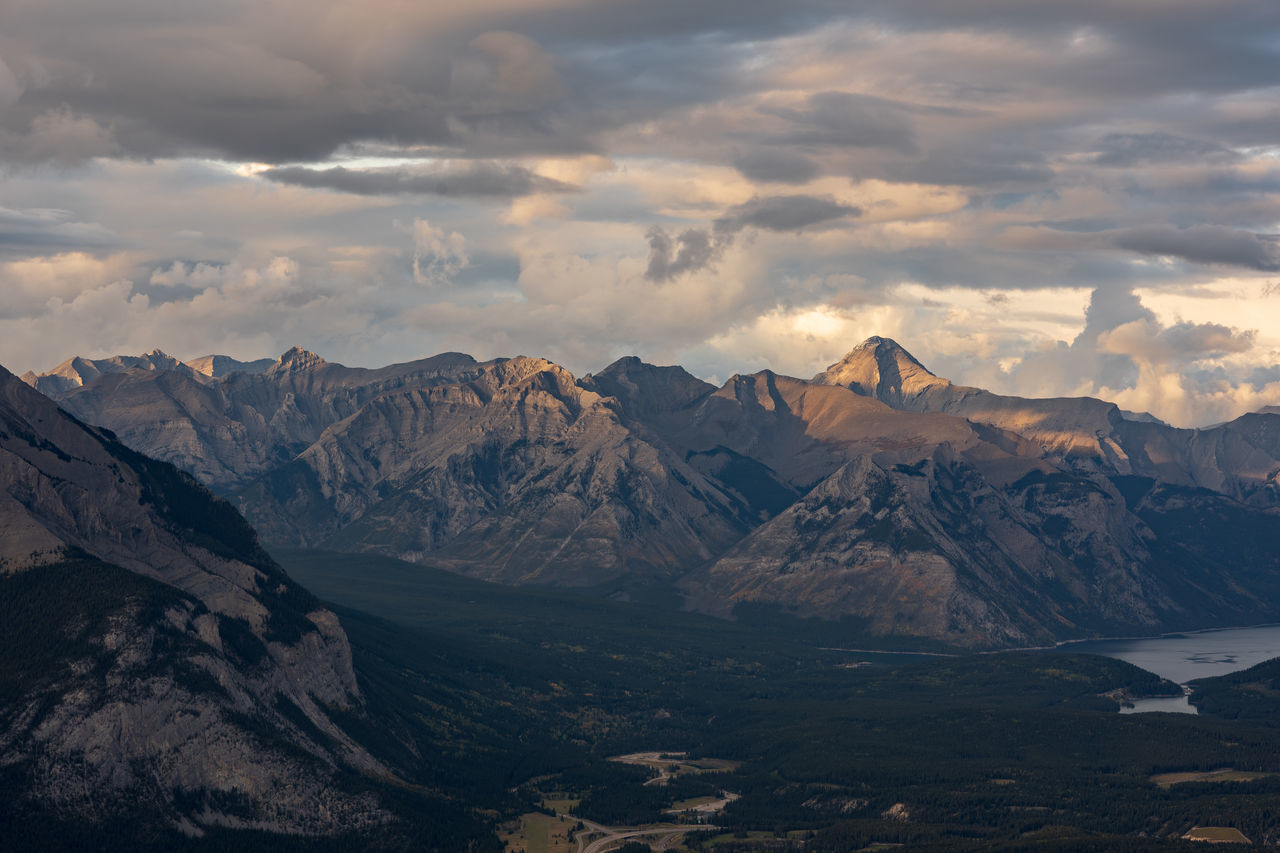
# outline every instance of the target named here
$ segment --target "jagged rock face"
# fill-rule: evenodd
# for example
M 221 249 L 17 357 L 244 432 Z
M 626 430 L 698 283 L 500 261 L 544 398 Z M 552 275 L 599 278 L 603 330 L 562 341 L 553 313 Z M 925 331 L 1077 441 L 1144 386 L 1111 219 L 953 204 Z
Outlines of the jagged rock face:
M 846 387 L 861 395 L 879 399 L 894 408 L 914 410 L 912 403 L 930 391 L 944 391 L 951 387 L 951 383 L 934 375 L 904 349 L 892 340 L 873 336 L 854 349 L 843 359 L 815 378 L 815 382 Z
M 946 413 L 1009 430 L 1037 442 L 1049 451 L 1066 457 L 1079 456 L 1104 458 L 1116 452 L 1104 439 L 1123 418 L 1117 406 L 1091 398 L 1063 398 L 1031 399 L 996 395 L 981 389 L 956 385 L 933 374 L 894 340 L 872 337 L 851 351 L 844 359 L 813 378 L 814 383 L 846 387 L 859 394 L 876 398 L 897 410 Z
M 463 383 L 385 394 L 333 425 L 292 463 L 242 493 L 242 505 L 248 517 L 273 541 L 384 552 L 502 581 L 595 585 L 623 575 L 664 576 L 710 558 L 745 533 L 740 505 L 663 445 L 647 442 L 623 424 L 616 401 L 580 387 L 568 372 L 542 359 L 515 358 L 484 365 Z
M 1163 425 L 1126 421 L 1116 428 L 1117 441 L 1128 453 L 1130 462 L 1127 473 L 1151 477 L 1168 483 L 1207 488 L 1260 508 L 1280 507 L 1280 486 L 1276 483 L 1280 469 L 1280 414 L 1261 411 L 1244 415 L 1230 422 L 1207 429 L 1192 430 L 1176 429 Z
M 698 599 L 730 604 L 743 601 L 777 604 L 794 613 L 860 617 L 874 633 L 918 635 L 970 646 L 1015 645 L 1050 642 L 1062 636 L 1110 629 L 1151 630 L 1176 604 L 1143 569 L 1150 557 L 1146 542 L 1151 532 L 1132 522 L 1118 493 L 1109 483 L 1036 470 L 1013 484 L 992 483 L 966 458 L 943 443 L 914 465 L 891 461 L 893 456 L 862 455 L 847 463 L 776 518 L 758 528 L 720 560 L 687 582 Z
M 376 800 L 340 792 L 328 780 L 338 766 L 380 773 L 380 764 L 330 720 L 324 708 L 357 709 L 361 703 L 345 635 L 336 618 L 270 560 L 238 513 L 178 470 L 130 451 L 103 432 L 84 426 L 0 367 L 0 548 L 0 586 L 4 591 L 6 653 L 25 642 L 43 665 L 16 678 L 8 668 L 0 708 L 0 760 L 9 772 L 26 773 L 28 794 L 88 819 L 106 817 L 114 809 L 144 809 L 196 833 L 202 825 L 248 826 L 293 833 L 327 833 L 388 819 Z

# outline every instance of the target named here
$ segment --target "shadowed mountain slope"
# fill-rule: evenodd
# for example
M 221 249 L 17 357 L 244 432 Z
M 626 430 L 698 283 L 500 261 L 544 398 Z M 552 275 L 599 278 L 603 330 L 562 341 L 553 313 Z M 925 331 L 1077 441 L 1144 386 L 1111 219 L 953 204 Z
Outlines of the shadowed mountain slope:
M 106 430 L 85 426 L 0 367 L 0 735 L 0 836 L 26 824 L 23 835 L 32 846 L 88 843 L 101 832 L 127 846 L 167 848 L 208 835 L 238 849 L 279 836 L 360 837 L 363 844 L 404 847 L 415 811 L 435 815 L 436 828 L 417 837 L 424 849 L 453 849 L 484 833 L 478 822 L 436 794 L 413 795 L 408 812 L 393 783 L 402 766 L 425 781 L 435 777 L 402 755 L 420 738 L 409 729 L 396 749 L 380 744 L 378 758 L 353 734 L 374 728 L 355 670 L 348 638 L 335 615 L 291 579 L 261 548 L 253 531 L 233 507 L 174 467 L 128 449 Z

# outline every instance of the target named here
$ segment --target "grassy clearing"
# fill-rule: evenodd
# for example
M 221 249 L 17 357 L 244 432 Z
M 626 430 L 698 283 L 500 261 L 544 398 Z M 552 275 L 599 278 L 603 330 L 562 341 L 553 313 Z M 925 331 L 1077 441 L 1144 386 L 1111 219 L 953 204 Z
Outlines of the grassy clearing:
M 576 847 L 571 837 L 574 823 L 534 812 L 521 816 L 519 829 L 508 833 L 502 833 L 500 837 L 504 844 L 507 853 L 516 853 L 520 851 L 527 853 L 571 853 Z
M 706 839 L 704 843 L 706 847 L 713 848 L 720 845 L 729 844 L 739 844 L 745 840 L 757 841 L 772 840 L 777 838 L 774 832 L 766 831 L 750 831 L 745 833 L 722 833 Z M 787 832 L 785 838 L 800 838 L 804 837 L 804 832 Z
M 680 766 L 687 772 L 731 772 L 737 770 L 743 762 L 723 759 L 705 758 L 688 761 Z
M 569 814 L 574 812 L 581 801 L 581 797 L 562 797 L 550 796 L 543 799 L 541 805 L 545 808 L 549 809 L 559 814 Z
M 1150 779 L 1162 788 L 1168 788 L 1176 784 L 1191 782 L 1245 782 L 1268 777 L 1276 774 L 1261 772 L 1238 771 L 1228 768 L 1213 771 L 1195 772 L 1184 772 L 1157 774 Z
M 1250 840 L 1237 829 L 1229 827 L 1194 827 L 1182 837 L 1187 840 L 1220 843 L 1236 843 L 1251 844 Z
M 678 811 L 695 808 L 710 803 L 715 803 L 722 802 L 724 798 L 709 796 L 700 796 L 672 803 L 671 810 Z

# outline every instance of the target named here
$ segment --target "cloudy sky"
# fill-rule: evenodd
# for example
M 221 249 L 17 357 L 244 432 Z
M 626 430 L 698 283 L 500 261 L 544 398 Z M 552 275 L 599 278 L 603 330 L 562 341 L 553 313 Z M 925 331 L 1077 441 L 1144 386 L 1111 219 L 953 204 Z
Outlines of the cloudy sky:
M 872 333 L 895 337 L 941 376 L 1027 396 L 1095 394 L 1183 425 L 1206 424 L 1280 401 L 1280 10 L 1275 0 L 625 0 L 474 0 L 468 4 L 404 0 L 0 0 L 0 363 L 16 371 L 47 369 L 66 358 L 162 350 L 185 359 L 213 352 L 254 359 L 298 344 L 350 365 L 376 365 L 456 349 L 478 356 L 543 355 L 583 374 L 629 353 L 715 379 L 763 368 L 808 377 Z

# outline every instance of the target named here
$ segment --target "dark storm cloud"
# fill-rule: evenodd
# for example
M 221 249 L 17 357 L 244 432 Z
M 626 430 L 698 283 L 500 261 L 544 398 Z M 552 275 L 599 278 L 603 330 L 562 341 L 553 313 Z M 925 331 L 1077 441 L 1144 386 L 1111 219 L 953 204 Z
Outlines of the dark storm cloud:
M 1280 365 L 1259 366 L 1252 370 L 1247 378 L 1247 382 L 1256 390 L 1260 390 L 1267 385 L 1276 382 L 1280 382 Z
M 847 217 L 856 217 L 862 212 L 857 207 L 840 203 L 833 199 L 804 195 L 783 195 L 763 198 L 758 197 L 729 210 L 714 223 L 716 232 L 722 234 L 732 234 L 749 227 L 781 232 L 801 230 Z
M 60 210 L 16 210 L 0 208 L 0 255 L 35 256 L 75 250 L 95 250 L 120 246 L 119 237 L 101 225 L 75 221 L 71 213 Z
M 570 43 L 578 43 L 584 40 L 604 44 L 696 38 L 703 45 L 720 41 L 749 41 L 785 35 L 808 29 L 825 21 L 858 13 L 850 3 L 839 0 L 794 0 L 785 4 L 770 0 L 703 0 L 694 4 L 683 0 L 651 0 L 642 4 L 627 0 L 606 0 L 593 5 L 565 4 L 557 8 L 531 3 L 529 10 L 515 13 L 506 25 L 531 33 L 549 44 L 561 39 Z
M 1095 348 L 1099 335 L 1126 323 L 1142 320 L 1155 320 L 1155 314 L 1144 306 L 1130 286 L 1097 287 L 1093 292 L 1086 313 L 1086 325 L 1076 342 L 1087 343 L 1090 348 Z
M 1095 161 L 1098 165 L 1122 167 L 1128 167 L 1152 164 L 1192 162 L 1229 162 L 1240 159 L 1240 155 L 1233 150 L 1208 141 L 1193 139 L 1164 132 L 1147 133 L 1110 133 L 1098 142 L 1099 153 Z
M 794 128 L 782 135 L 782 140 L 794 144 L 814 146 L 884 148 L 902 151 L 914 151 L 916 147 L 914 128 L 910 117 L 911 107 L 881 97 L 843 92 L 820 92 L 810 96 L 805 108 L 774 108 L 762 111 L 767 114 L 790 121 Z
M 270 0 L 261 4 L 175 4 L 153 0 L 120 3 L 56 0 L 10 15 L 0 39 L 0 54 L 25 84 L 14 109 L 3 111 L 7 94 L 0 84 L 0 127 L 24 135 L 40 115 L 63 108 L 111 130 L 124 152 L 142 156 L 209 155 L 271 162 L 320 160 L 345 144 L 369 140 L 506 154 L 595 151 L 594 135 L 675 105 L 726 93 L 735 76 L 729 54 L 742 50 L 739 41 L 804 30 L 844 13 L 840 4 L 825 2 L 778 4 L 765 0 L 696 4 L 660 0 L 638 6 L 628 3 L 478 2 L 465 8 L 375 0 L 365 3 L 338 2 L 319 8 L 299 0 Z M 548 84 L 534 91 L 525 85 L 533 80 Z M 539 56 L 538 42 L 554 51 Z
M 1043 185 L 1053 177 L 1053 171 L 1048 167 L 1041 153 L 1023 149 L 1012 150 L 1006 146 L 992 144 L 982 151 L 968 151 L 961 149 L 945 149 L 916 160 L 888 165 L 885 169 L 886 175 L 896 180 L 920 183 L 959 186 L 985 186 L 1005 184 Z
M 1223 264 L 1265 271 L 1280 271 L 1280 237 L 1213 225 L 1201 225 L 1180 229 L 1171 226 L 1157 225 L 1127 229 L 1114 237 L 1115 245 L 1122 249 L 1146 255 L 1175 257 L 1202 264 Z
M 725 246 L 724 240 L 703 229 L 688 228 L 673 238 L 665 229 L 653 225 L 646 234 L 650 249 L 645 278 L 657 282 L 670 280 L 689 272 L 700 270 L 714 263 L 721 255 Z
M 42 88 L 29 89 L 19 106 L 9 112 L 3 122 L 19 140 L 29 134 L 29 128 L 50 110 L 63 109 L 110 127 L 114 141 L 124 153 L 146 157 L 213 156 L 236 160 L 273 162 L 321 160 L 346 143 L 367 138 L 407 140 L 423 144 L 447 145 L 453 140 L 445 110 L 428 92 L 419 96 L 425 103 L 418 109 L 373 106 L 364 110 L 323 93 L 275 91 L 251 92 L 184 92 L 142 80 L 130 67 L 105 66 L 85 72 L 103 77 L 101 88 L 86 89 L 60 80 Z M 264 79 L 272 72 L 262 69 Z
M 464 144 L 477 132 L 527 136 L 534 148 L 554 133 L 549 120 L 560 98 L 553 60 L 525 37 L 510 33 L 488 33 L 455 13 L 436 26 L 430 10 L 380 9 L 377 0 L 361 11 L 346 3 L 326 4 L 322 10 L 288 0 L 249 6 L 210 3 L 203 7 L 145 1 L 131 4 L 130 15 L 110 4 L 63 2 L 44 5 L 0 36 L 0 53 L 27 83 L 17 104 L 0 117 L 5 128 L 21 137 L 48 111 L 61 109 L 109 128 L 124 152 L 142 156 L 213 155 L 234 159 L 268 161 L 322 159 L 342 145 L 363 140 L 439 145 Z M 404 17 L 403 27 L 384 28 L 377 22 L 386 13 Z
M 456 167 L 415 168 L 410 166 L 366 169 L 286 167 L 271 169 L 262 173 L 263 177 L 281 183 L 314 188 L 322 188 L 363 195 L 437 195 L 449 197 L 478 197 L 511 198 L 539 193 L 556 193 L 572 191 L 574 187 L 562 182 L 539 175 L 522 166 L 508 164 L 474 163 Z
M 511 4 L 478 2 L 464 9 L 428 4 L 413 9 L 389 0 L 328 4 L 321 10 L 295 0 L 198 6 L 139 0 L 126 4 L 61 0 L 28 6 L 0 33 L 0 54 L 14 71 L 16 102 L 7 110 L 0 90 L 0 128 L 21 138 L 38 118 L 63 109 L 111 134 L 110 144 L 129 154 L 154 157 L 190 153 L 270 162 L 319 160 L 346 144 L 367 141 L 438 146 L 458 154 L 495 156 L 600 150 L 601 135 L 685 104 L 708 103 L 758 87 L 757 59 L 771 40 L 841 21 L 895 33 L 1006 33 L 1051 49 L 1073 32 L 1096 39 L 1102 47 L 1075 60 L 1060 49 L 1015 69 L 980 47 L 934 89 L 946 86 L 974 101 L 1017 87 L 1049 87 L 1108 98 L 1130 89 L 1136 92 L 1225 92 L 1280 83 L 1274 40 L 1267 38 L 1280 24 L 1276 4 L 1254 0 L 1160 4 L 992 0 L 865 0 L 859 3 L 736 0 Z M 779 110 L 796 125 L 785 139 L 792 144 L 913 151 L 919 146 L 918 109 L 862 93 L 816 92 L 805 107 Z M 806 170 L 799 159 L 754 165 L 748 156 L 743 173 L 763 180 L 800 181 Z
M 820 172 L 820 167 L 812 159 L 802 154 L 782 148 L 766 147 L 761 146 L 751 149 L 736 156 L 733 161 L 734 167 L 745 176 L 757 181 L 783 183 L 806 183 L 816 177 Z
M 860 215 L 860 209 L 831 199 L 804 195 L 786 195 L 754 199 L 730 209 L 714 222 L 713 229 L 688 228 L 675 237 L 659 226 L 652 226 L 646 234 L 650 250 L 645 277 L 651 281 L 664 281 L 711 266 L 719 259 L 741 231 L 751 228 L 777 232 L 796 232 L 841 219 Z
M 1168 359 L 1190 362 L 1205 358 L 1218 357 L 1231 353 L 1246 352 L 1254 346 L 1256 332 L 1252 330 L 1240 332 L 1221 324 L 1180 322 L 1161 330 L 1157 335 L 1151 336 L 1153 349 L 1158 346 Z
M 1188 0 L 1158 3 L 1118 3 L 1108 0 L 1042 0 L 1032 3 L 1009 0 L 867 0 L 859 5 L 859 12 L 907 31 L 953 30 L 1007 32 L 1021 38 L 1092 39 L 1101 46 L 1064 70 L 1048 55 L 1039 68 L 1027 67 L 1023 73 L 1035 77 L 1049 72 L 1055 86 L 1106 96 L 1161 92 L 1221 92 L 1276 84 L 1280 78 L 1274 34 L 1280 26 L 1280 6 L 1268 0 L 1226 0 L 1210 3 Z

